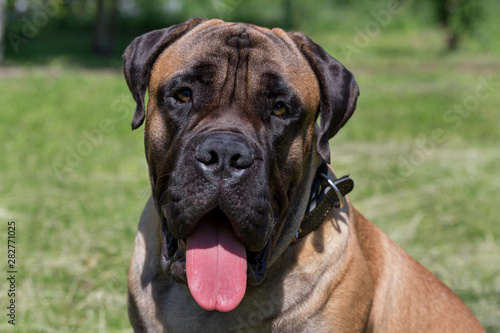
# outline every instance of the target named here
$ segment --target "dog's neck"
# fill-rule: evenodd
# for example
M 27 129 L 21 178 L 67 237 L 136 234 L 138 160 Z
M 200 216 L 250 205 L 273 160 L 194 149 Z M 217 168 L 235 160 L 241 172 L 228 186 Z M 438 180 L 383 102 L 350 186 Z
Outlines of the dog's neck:
M 331 209 L 338 209 L 343 207 L 345 201 L 344 196 L 348 194 L 354 187 L 354 181 L 347 175 L 337 179 L 328 177 L 328 164 L 323 160 L 316 173 L 316 176 L 312 184 L 307 210 L 295 237 L 294 242 L 317 229 L 321 225 L 328 215 Z
M 317 307 L 327 303 L 326 299 L 335 286 L 331 282 L 338 283 L 339 279 L 336 275 L 352 257 L 348 244 L 356 237 L 349 223 L 350 203 L 347 199 L 344 207 L 340 209 L 334 209 L 329 212 L 324 222 L 319 225 L 317 229 L 301 238 L 295 243 L 289 246 L 274 264 L 269 269 L 266 279 L 261 285 L 248 290 L 248 299 L 258 299 L 261 307 L 266 309 L 266 313 L 280 318 L 280 322 L 273 323 L 273 329 L 277 331 L 294 331 L 293 324 L 299 322 L 305 325 L 315 325 L 316 321 L 307 320 L 315 316 L 322 315 L 322 310 Z M 257 330 L 249 316 L 245 322 L 249 331 Z M 321 328 L 313 327 L 303 327 L 299 331 L 321 331 Z M 325 302 L 310 303 L 309 299 L 324 299 Z M 333 172 L 329 169 L 329 176 L 334 177 Z M 265 317 L 259 324 L 266 323 Z M 242 306 L 247 307 L 247 303 L 243 301 Z M 253 311 L 258 311 L 258 306 Z

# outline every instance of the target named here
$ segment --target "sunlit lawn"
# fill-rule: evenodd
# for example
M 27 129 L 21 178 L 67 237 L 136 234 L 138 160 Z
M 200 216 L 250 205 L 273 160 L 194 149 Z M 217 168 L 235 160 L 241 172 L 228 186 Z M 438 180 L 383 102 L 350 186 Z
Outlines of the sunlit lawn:
M 350 196 L 353 203 L 414 257 L 436 274 L 460 296 L 478 317 L 489 332 L 500 332 L 500 224 L 498 220 L 498 205 L 500 198 L 500 125 L 498 114 L 500 99 L 500 59 L 497 54 L 469 51 L 445 55 L 438 46 L 440 37 L 434 30 L 377 36 L 357 54 L 347 57 L 339 45 L 352 43 L 353 36 L 325 34 L 315 38 L 355 74 L 361 90 L 357 111 L 347 125 L 331 143 L 333 165 L 339 174 L 350 173 L 357 185 Z M 81 332 L 130 331 L 126 311 L 126 288 L 127 268 L 139 215 L 148 195 L 149 184 L 143 150 L 143 128 L 132 133 L 130 125 L 134 106 L 119 68 L 105 70 L 76 68 L 68 65 L 55 64 L 49 66 L 25 68 L 16 67 L 0 68 L 0 135 L 2 154 L 0 161 L 0 216 L 3 221 L 15 220 L 17 224 L 18 268 L 18 316 L 15 332 Z M 481 98 L 474 97 L 482 79 L 491 81 Z M 455 104 L 468 107 L 462 115 L 451 113 Z M 0 322 L 0 330 L 12 329 L 5 319 Z M 3 291 L 0 297 L 2 307 L 8 301 Z M 2 279 L 1 290 L 6 290 L 7 282 Z

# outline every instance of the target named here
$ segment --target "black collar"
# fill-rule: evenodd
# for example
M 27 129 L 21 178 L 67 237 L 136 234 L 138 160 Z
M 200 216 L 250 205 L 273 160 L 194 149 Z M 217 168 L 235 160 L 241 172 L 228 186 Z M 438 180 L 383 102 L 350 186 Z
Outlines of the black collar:
M 344 204 L 344 196 L 348 194 L 354 188 L 354 181 L 347 175 L 335 180 L 328 179 L 328 168 L 327 163 L 323 160 L 317 171 L 311 188 L 311 192 L 306 212 L 294 240 L 296 240 L 305 236 L 319 227 L 333 207 L 341 209 Z

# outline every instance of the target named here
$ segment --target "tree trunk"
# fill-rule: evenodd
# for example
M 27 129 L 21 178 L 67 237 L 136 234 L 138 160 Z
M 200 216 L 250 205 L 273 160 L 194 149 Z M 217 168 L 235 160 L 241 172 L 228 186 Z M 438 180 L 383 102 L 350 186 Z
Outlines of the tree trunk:
M 4 43 L 6 16 L 6 0 L 0 0 L 0 63 L 2 63 L 4 59 Z
M 293 13 L 292 6 L 292 0 L 283 0 L 283 15 L 284 13 L 283 28 L 287 31 L 288 31 L 294 28 L 293 16 L 292 11 Z
M 118 12 L 118 0 L 98 0 L 93 42 L 92 46 L 92 50 L 96 53 L 103 55 L 110 55 L 113 51 L 114 44 L 116 37 L 116 31 Z

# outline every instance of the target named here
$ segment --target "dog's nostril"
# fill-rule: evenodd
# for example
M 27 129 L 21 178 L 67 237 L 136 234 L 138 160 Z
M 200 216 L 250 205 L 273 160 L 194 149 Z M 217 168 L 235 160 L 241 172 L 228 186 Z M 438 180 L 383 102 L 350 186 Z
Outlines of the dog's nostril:
M 219 163 L 219 159 L 218 154 L 214 151 L 210 151 L 210 159 L 204 164 L 210 165 L 217 164 Z
M 240 169 L 240 165 L 239 161 L 241 157 L 241 154 L 235 154 L 237 155 L 233 155 L 230 159 L 230 161 L 229 163 L 230 167 L 237 169 Z
M 197 152 L 195 156 L 198 161 L 206 165 L 215 165 L 219 163 L 219 158 L 217 153 L 213 150 L 207 150 L 205 151 Z
M 235 169 L 237 169 L 241 170 L 249 168 L 253 163 L 253 159 L 251 155 L 252 154 L 241 154 L 237 153 L 239 154 L 234 154 L 231 158 L 229 162 L 229 166 Z

